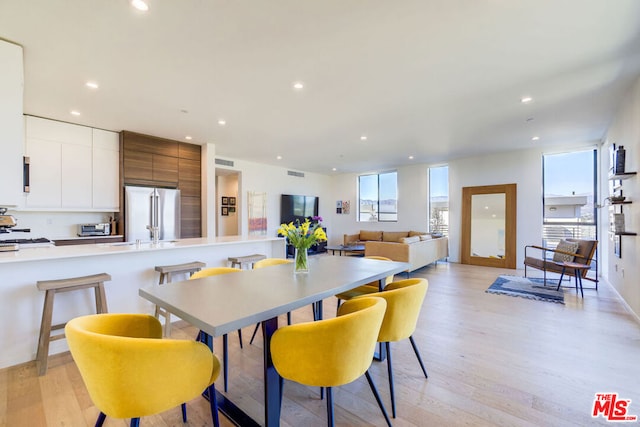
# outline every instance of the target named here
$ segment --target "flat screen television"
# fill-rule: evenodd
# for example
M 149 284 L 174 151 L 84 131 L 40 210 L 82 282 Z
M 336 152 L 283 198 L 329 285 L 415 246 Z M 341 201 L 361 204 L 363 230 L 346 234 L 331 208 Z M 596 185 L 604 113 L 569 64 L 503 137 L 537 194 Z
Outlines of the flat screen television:
M 319 197 L 314 196 L 294 195 L 281 194 L 281 223 L 286 223 L 293 222 L 295 225 L 298 219 L 302 224 L 307 217 L 318 216 L 319 202 Z

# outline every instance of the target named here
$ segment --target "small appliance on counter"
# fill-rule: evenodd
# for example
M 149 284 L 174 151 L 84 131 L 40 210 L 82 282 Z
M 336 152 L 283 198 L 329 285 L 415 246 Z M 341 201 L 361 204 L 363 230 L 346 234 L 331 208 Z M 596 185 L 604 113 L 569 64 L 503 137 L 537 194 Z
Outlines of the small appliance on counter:
M 32 229 L 21 229 L 15 228 L 17 224 L 16 218 L 11 215 L 6 214 L 8 208 L 0 207 L 0 252 L 15 251 L 19 250 L 20 245 L 25 245 L 28 247 L 46 247 L 53 246 L 49 239 L 44 238 L 12 239 L 7 239 L 4 237 L 13 232 L 21 232 L 30 233 Z
M 111 233 L 111 223 L 98 223 L 94 224 L 78 224 L 78 236 L 82 237 L 93 236 L 109 236 Z

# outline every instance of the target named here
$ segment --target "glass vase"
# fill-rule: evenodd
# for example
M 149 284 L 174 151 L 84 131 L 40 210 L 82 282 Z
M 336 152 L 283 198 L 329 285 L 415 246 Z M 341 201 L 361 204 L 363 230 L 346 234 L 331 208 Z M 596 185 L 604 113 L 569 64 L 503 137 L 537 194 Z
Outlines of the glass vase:
M 294 261 L 295 265 L 294 266 L 294 273 L 308 273 L 308 254 L 306 248 L 295 248 Z

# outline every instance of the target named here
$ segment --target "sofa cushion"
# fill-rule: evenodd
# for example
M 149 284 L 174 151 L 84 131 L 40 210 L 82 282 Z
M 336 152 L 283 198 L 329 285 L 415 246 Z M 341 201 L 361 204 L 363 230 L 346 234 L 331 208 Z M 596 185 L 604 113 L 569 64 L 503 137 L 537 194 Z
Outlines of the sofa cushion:
M 386 232 L 386 231 L 382 233 L 382 241 L 387 242 L 396 242 L 396 243 L 400 241 L 399 239 L 404 237 L 408 237 L 408 233 L 407 231 L 403 232 Z
M 382 231 L 373 231 L 361 230 L 360 233 L 360 240 L 363 241 L 382 241 Z
M 570 242 L 565 240 L 561 240 L 558 244 L 556 248 L 559 251 L 567 252 L 571 254 L 575 254 L 577 252 L 579 244 L 576 242 Z M 571 255 L 555 252 L 554 251 L 553 261 L 558 262 L 573 262 L 575 257 Z
M 420 236 L 419 236 L 415 235 L 417 236 L 403 237 L 399 238 L 399 243 L 403 243 L 408 244 L 418 242 L 420 241 Z
M 416 236 L 425 235 L 428 233 L 421 231 L 409 231 L 409 232 L 408 236 L 411 237 Z
M 432 235 L 428 234 L 423 234 L 425 235 L 420 235 L 419 238 L 421 241 L 427 240 L 431 240 L 433 238 Z

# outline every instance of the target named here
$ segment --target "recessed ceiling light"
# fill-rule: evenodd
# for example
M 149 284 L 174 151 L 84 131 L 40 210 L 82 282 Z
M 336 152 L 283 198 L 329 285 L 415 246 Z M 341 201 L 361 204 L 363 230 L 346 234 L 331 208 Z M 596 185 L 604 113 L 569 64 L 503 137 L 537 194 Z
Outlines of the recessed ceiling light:
M 281 154 L 280 156 L 279 154 L 276 158 L 277 160 L 281 160 L 282 158 Z
M 485 206 L 484 209 L 487 210 L 489 209 L 489 206 Z
M 533 142 L 534 141 L 538 141 L 540 139 L 539 136 L 535 136 L 531 138 Z
M 192 137 L 190 136 L 185 136 L 185 139 L 188 140 L 192 140 Z
M 81 115 L 81 113 L 75 110 L 73 110 L 69 113 L 75 116 L 77 116 Z
M 90 88 L 94 89 L 98 89 L 99 87 L 98 83 L 91 81 L 87 81 L 85 85 Z
M 218 122 L 219 125 L 222 126 L 226 125 L 226 120 L 223 119 L 219 119 Z
M 367 136 L 366 135 L 362 135 L 360 138 L 360 140 L 364 141 L 367 140 Z
M 148 11 L 149 7 L 147 3 L 145 1 L 141 0 L 131 0 L 131 5 L 138 10 L 143 11 Z
M 530 103 L 533 99 L 532 97 L 526 96 L 527 97 L 522 97 L 521 99 L 521 103 Z
M 415 159 L 414 158 L 413 154 L 412 156 L 411 154 L 408 158 L 411 160 Z
M 294 89 L 299 90 L 303 89 L 304 88 L 304 84 L 301 82 L 294 82 L 293 87 Z
M 333 167 L 332 170 L 333 171 L 337 171 L 337 168 Z

